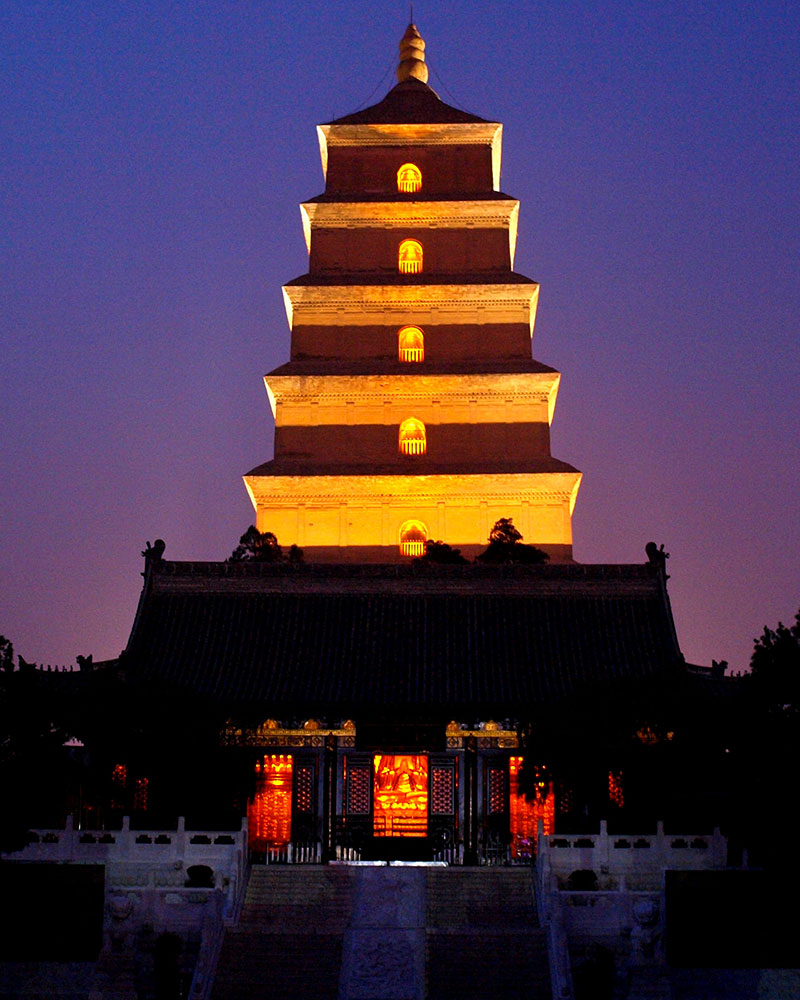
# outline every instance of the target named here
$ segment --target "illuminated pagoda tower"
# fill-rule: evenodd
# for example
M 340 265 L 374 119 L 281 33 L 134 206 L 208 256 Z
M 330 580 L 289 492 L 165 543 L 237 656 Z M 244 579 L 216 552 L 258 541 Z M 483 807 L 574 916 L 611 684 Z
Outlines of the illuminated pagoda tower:
M 475 862 L 490 850 L 528 856 L 539 817 L 551 832 L 556 811 L 580 807 L 578 800 L 546 786 L 535 806 L 519 795 L 520 723 L 573 697 L 673 675 L 682 666 L 661 561 L 629 566 L 583 566 L 572 560 L 571 516 L 581 475 L 550 455 L 550 432 L 560 373 L 530 358 L 538 285 L 513 271 L 519 202 L 499 192 L 502 127 L 447 105 L 428 87 L 423 42 L 413 24 L 403 36 L 397 85 L 375 106 L 318 127 L 326 192 L 302 205 L 310 271 L 283 288 L 291 327 L 291 360 L 266 378 L 275 420 L 275 458 L 245 476 L 260 530 L 304 551 L 305 561 L 198 563 L 166 561 L 160 546 L 149 552 L 141 601 L 124 659 L 126 676 L 135 683 L 163 684 L 214 705 L 225 720 L 221 749 L 257 787 L 249 803 L 250 850 L 285 859 L 298 850 L 326 860 L 351 852 L 376 857 L 423 856 Z M 550 556 L 546 565 L 441 565 L 417 560 L 430 540 L 442 540 L 471 558 L 485 549 L 490 530 L 500 518 L 512 518 L 525 540 Z M 619 803 L 623 794 L 601 761 L 590 762 Z
M 560 562 L 572 557 L 571 515 L 581 478 L 576 469 L 551 457 L 549 432 L 561 375 L 530 357 L 539 285 L 513 271 L 519 202 L 500 192 L 502 126 L 446 105 L 428 85 L 423 40 L 412 24 L 402 38 L 397 86 L 378 105 L 318 127 L 326 192 L 301 206 L 310 271 L 283 287 L 291 334 L 291 360 L 265 378 L 275 420 L 275 458 L 245 476 L 260 530 L 273 532 L 283 544 L 299 544 L 310 561 L 385 562 L 422 554 L 427 539 L 442 539 L 472 557 L 482 550 L 495 520 L 511 516 L 524 537 Z

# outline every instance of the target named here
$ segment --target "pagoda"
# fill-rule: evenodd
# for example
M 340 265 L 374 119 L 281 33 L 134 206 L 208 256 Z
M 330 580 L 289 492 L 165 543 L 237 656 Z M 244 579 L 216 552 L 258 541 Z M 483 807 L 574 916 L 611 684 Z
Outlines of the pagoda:
M 427 540 L 444 540 L 470 557 L 480 553 L 496 520 L 511 517 L 526 540 L 546 552 L 552 561 L 572 560 L 571 515 L 582 475 L 550 454 L 550 431 L 561 374 L 530 357 L 539 285 L 513 270 L 520 202 L 500 192 L 502 126 L 444 104 L 429 86 L 424 41 L 412 23 L 401 40 L 397 85 L 377 105 L 317 127 L 326 191 L 301 205 L 310 270 L 283 288 L 291 335 L 291 360 L 265 377 L 275 423 L 275 458 L 245 475 L 259 530 L 273 532 L 283 544 L 300 546 L 309 560 L 341 563 L 390 562 L 423 554 Z
M 291 360 L 265 378 L 275 420 L 275 458 L 245 475 L 260 530 L 304 551 L 304 559 L 194 563 L 165 560 L 163 543 L 146 553 L 145 584 L 123 663 L 127 680 L 146 689 L 163 687 L 225 720 L 219 742 L 237 776 L 255 785 L 248 804 L 250 854 L 280 857 L 433 857 L 454 862 L 493 857 L 527 858 L 539 818 L 548 832 L 584 807 L 576 792 L 547 786 L 532 804 L 520 792 L 523 726 L 560 705 L 670 681 L 684 669 L 666 590 L 663 556 L 654 546 L 649 562 L 635 565 L 581 565 L 572 559 L 571 513 L 582 476 L 550 455 L 550 431 L 560 374 L 530 357 L 539 285 L 513 271 L 519 203 L 499 191 L 501 126 L 444 104 L 428 85 L 423 41 L 412 24 L 401 41 L 397 84 L 377 105 L 318 127 L 326 192 L 302 205 L 310 270 L 284 287 L 291 332 Z M 438 563 L 425 558 L 430 541 L 443 541 L 468 557 L 480 554 L 496 521 L 510 517 L 526 540 L 550 558 L 539 564 Z M 586 761 L 602 789 L 611 780 L 605 761 Z

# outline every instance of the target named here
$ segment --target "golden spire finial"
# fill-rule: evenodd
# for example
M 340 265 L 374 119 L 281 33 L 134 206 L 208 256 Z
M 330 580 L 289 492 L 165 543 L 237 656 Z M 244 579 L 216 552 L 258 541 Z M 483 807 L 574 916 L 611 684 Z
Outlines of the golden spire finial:
M 410 23 L 399 45 L 400 53 L 400 60 L 397 72 L 398 83 L 412 78 L 419 80 L 426 84 L 428 80 L 428 69 L 425 63 L 425 44 L 416 26 Z

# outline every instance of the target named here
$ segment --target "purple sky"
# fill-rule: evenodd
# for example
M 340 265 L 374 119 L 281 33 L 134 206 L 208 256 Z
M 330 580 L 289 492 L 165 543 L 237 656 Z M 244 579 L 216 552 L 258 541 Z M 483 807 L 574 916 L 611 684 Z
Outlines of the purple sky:
M 380 99 L 390 87 L 408 8 L 404 2 L 109 2 L 6 0 L 0 7 L 0 324 L 3 345 L 0 629 L 27 660 L 66 665 L 79 653 L 115 657 L 127 641 L 138 598 L 144 541 L 164 537 L 169 559 L 222 559 L 253 517 L 240 475 L 271 455 L 271 428 L 261 375 L 288 358 L 289 337 L 279 285 L 306 270 L 298 202 L 323 190 L 314 125 Z M 741 670 L 764 623 L 790 620 L 800 603 L 798 547 L 798 346 L 800 5 L 797 0 L 650 2 L 416 2 L 414 16 L 427 43 L 432 85 L 444 100 L 505 124 L 502 189 L 522 202 L 516 267 L 542 285 L 533 353 L 564 373 L 554 427 L 553 453 L 585 472 L 574 521 L 576 559 L 586 562 L 642 562 L 647 540 L 667 543 L 673 609 L 684 654 L 693 663 L 725 658 Z

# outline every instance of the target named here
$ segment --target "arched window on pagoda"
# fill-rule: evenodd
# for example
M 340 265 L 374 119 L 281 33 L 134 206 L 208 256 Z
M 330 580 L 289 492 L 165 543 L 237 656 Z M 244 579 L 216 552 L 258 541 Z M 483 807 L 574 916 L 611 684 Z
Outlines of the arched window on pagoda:
M 416 274 L 422 272 L 423 264 L 423 249 L 421 244 L 417 240 L 407 239 L 400 242 L 398 253 L 398 266 L 400 273 L 407 274 Z
M 426 451 L 426 430 L 423 422 L 413 417 L 405 420 L 400 424 L 398 445 L 400 453 L 406 455 L 424 455 Z
M 399 192 L 408 193 L 413 193 L 419 191 L 422 185 L 422 175 L 420 169 L 415 165 L 411 163 L 405 163 L 398 169 L 397 176 L 397 184 Z
M 398 352 L 399 360 L 403 362 L 422 362 L 424 359 L 424 335 L 422 330 L 414 326 L 407 326 L 399 330 L 398 337 Z
M 424 555 L 428 536 L 428 532 L 424 523 L 418 520 L 408 520 L 400 526 L 400 555 L 414 557 Z

